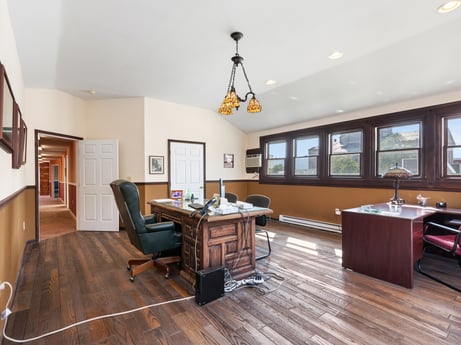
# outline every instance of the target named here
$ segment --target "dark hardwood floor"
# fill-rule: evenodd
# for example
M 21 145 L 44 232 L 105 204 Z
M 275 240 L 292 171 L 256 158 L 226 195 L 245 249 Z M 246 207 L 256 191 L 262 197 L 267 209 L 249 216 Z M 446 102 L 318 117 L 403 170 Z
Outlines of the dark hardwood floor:
M 271 257 L 257 262 L 257 269 L 266 280 L 259 288 L 241 288 L 203 306 L 199 306 L 191 299 L 161 305 L 115 317 L 93 321 L 29 343 L 36 344 L 305 344 L 461 344 L 461 295 L 417 273 L 414 289 L 407 289 L 346 270 L 341 267 L 341 235 L 282 224 L 274 220 L 267 226 L 273 236 Z M 12 308 L 13 314 L 9 317 L 6 332 L 8 336 L 23 339 L 37 336 L 85 319 L 194 295 L 193 291 L 177 273 L 166 280 L 160 271 L 153 269 L 139 275 L 134 283 L 130 282 L 125 262 L 128 258 L 139 256 L 137 250 L 130 245 L 125 232 L 115 233 L 75 232 L 53 237 L 27 246 Z M 264 237 L 258 238 L 257 243 L 262 248 L 265 244 Z M 452 262 L 448 261 L 442 268 L 452 270 Z M 14 344 L 4 338 L 3 344 Z

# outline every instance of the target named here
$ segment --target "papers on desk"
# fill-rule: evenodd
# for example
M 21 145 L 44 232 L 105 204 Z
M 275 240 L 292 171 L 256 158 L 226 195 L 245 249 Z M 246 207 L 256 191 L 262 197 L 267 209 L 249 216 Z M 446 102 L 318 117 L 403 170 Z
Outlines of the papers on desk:
M 161 203 L 166 203 L 176 201 L 173 199 L 166 198 L 164 199 L 153 199 L 153 201 Z
M 239 208 L 234 206 L 228 205 L 224 206 L 226 207 L 222 207 L 222 206 L 217 208 L 213 207 L 213 206 L 208 209 L 214 213 L 220 215 L 230 214 L 239 212 Z

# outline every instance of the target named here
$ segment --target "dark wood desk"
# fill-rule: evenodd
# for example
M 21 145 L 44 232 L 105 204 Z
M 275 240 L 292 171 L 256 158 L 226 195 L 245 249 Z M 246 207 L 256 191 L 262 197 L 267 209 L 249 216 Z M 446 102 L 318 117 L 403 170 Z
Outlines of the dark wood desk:
M 152 199 L 149 203 L 153 214 L 159 219 L 170 220 L 181 225 L 182 229 L 182 267 L 181 274 L 191 285 L 195 283 L 196 271 L 215 266 L 222 266 L 228 268 L 233 278 L 239 280 L 255 273 L 255 217 L 272 213 L 272 210 L 264 208 L 254 208 L 237 213 L 222 215 L 207 215 L 201 219 L 200 215 L 190 216 L 194 210 L 186 205 L 190 202 L 179 201 L 169 202 L 159 202 Z
M 342 267 L 364 274 L 409 288 L 413 288 L 413 275 L 415 262 L 422 256 L 423 245 L 422 234 L 424 222 L 445 219 L 454 215 L 461 216 L 461 210 L 455 209 L 440 209 L 410 205 L 403 205 L 397 212 L 391 211 L 387 203 L 372 205 L 368 208 L 363 206 L 342 211 Z

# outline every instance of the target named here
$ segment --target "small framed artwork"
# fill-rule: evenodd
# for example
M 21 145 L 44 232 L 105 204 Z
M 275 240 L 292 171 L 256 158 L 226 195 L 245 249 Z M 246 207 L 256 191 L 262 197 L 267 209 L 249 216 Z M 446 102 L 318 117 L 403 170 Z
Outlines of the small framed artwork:
M 224 168 L 234 168 L 234 154 L 224 154 Z
M 22 118 L 22 116 L 20 116 L 20 144 L 19 149 L 20 155 L 19 153 L 20 164 L 23 165 L 26 163 L 27 149 L 27 128 L 26 124 Z
M 163 174 L 164 172 L 164 156 L 149 156 L 149 173 L 152 174 Z
M 171 193 L 171 198 L 174 199 L 182 199 L 183 195 L 183 191 L 181 190 L 172 190 Z
M 19 108 L 18 104 L 14 101 L 13 120 L 13 147 L 12 164 L 12 168 L 19 169 L 21 165 L 20 149 L 22 145 L 21 142 L 21 123 L 22 117 Z

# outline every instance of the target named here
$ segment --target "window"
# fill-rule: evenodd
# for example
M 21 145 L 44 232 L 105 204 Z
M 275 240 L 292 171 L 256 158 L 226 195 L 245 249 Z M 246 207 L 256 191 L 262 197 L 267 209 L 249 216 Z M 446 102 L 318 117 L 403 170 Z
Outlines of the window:
M 260 146 L 263 152 L 263 167 L 258 178 L 261 183 L 274 184 L 309 185 L 340 187 L 352 187 L 389 188 L 389 182 L 381 178 L 388 169 L 397 165 L 411 171 L 414 176 L 400 182 L 402 187 L 418 191 L 431 190 L 459 191 L 461 187 L 461 101 L 445 104 L 432 106 L 365 118 L 272 134 L 260 137 Z
M 318 167 L 319 145 L 319 135 L 315 136 L 308 136 L 296 138 L 293 141 L 294 163 L 294 176 L 318 176 Z
M 456 118 L 452 118 L 444 119 L 444 147 L 445 147 L 443 155 L 446 157 L 444 166 L 445 176 L 461 176 L 461 116 Z
M 419 165 L 420 161 L 421 139 L 421 123 L 413 123 L 411 124 L 399 125 L 395 126 L 381 127 L 377 127 L 377 175 L 381 176 L 390 168 L 398 164 L 398 166 L 406 168 L 416 176 L 420 176 Z
M 362 131 L 353 131 L 355 132 L 333 133 L 329 135 L 329 172 L 330 176 L 361 176 L 361 162 L 363 147 L 362 143 L 363 141 L 363 135 Z
M 269 176 L 284 176 L 286 171 L 287 144 L 286 140 L 278 140 L 272 141 L 267 143 L 265 153 L 266 151 L 266 174 Z

